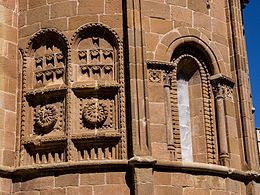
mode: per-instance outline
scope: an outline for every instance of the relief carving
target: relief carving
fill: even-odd
[[[38,125],[42,128],[44,129],[47,128],[51,128],[49,127],[54,126],[57,121],[58,115],[57,108],[53,105],[45,105],[47,106],[43,106],[37,111],[36,115],[35,120],[37,124]]]
[[[63,34],[54,29],[45,29],[33,35],[26,50],[23,71],[23,101],[22,116],[21,149],[21,165],[25,165],[49,163],[64,162],[81,160],[76,158],[75,153],[84,150],[87,156],[81,155],[82,160],[109,159],[117,159],[126,158],[127,153],[126,146],[125,105],[125,90],[123,50],[123,45],[117,34],[112,30],[102,24],[90,24],[79,29],[73,36],[71,45]],[[92,139],[92,135],[100,134],[98,138]],[[88,158],[86,151],[91,151]],[[112,136],[116,134],[116,139]],[[69,49],[72,45],[73,49]],[[88,143],[90,139],[92,143]]]
[[[113,107],[114,101],[110,100],[105,100],[93,98],[91,99],[83,99],[81,102],[81,108],[82,124],[82,128],[89,130],[94,129],[111,129],[113,126],[114,121],[113,116]]]
[[[84,39],[79,43],[78,50],[78,56],[81,72],[87,79],[96,79],[94,80],[102,79],[109,80],[113,79],[114,71],[114,50],[113,48],[105,39],[101,37],[97,37],[93,36],[94,37]]]
[[[149,81],[155,83],[161,83],[162,79],[162,72],[163,71],[159,70],[150,69],[149,72]]]
[[[85,119],[86,123],[88,123],[92,125],[102,125],[107,118],[108,116],[108,110],[107,106],[103,103],[95,101],[93,101],[86,104],[83,109],[83,118]]]
[[[64,74],[65,62],[64,56],[62,53],[58,52],[57,53],[51,52],[53,53],[44,54],[46,55],[42,56],[35,57],[35,71],[36,83],[35,87],[41,87],[47,85],[48,83],[52,83],[57,81],[61,79],[62,78]]]

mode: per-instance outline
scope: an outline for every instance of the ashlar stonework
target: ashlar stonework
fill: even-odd
[[[260,190],[260,179],[259,158],[252,106],[250,84],[248,80],[248,65],[243,31],[242,12],[248,0],[68,0],[2,0],[0,4],[0,142],[0,194],[29,195],[62,194],[103,195],[111,194],[120,195],[159,195],[163,194],[190,195],[258,195]]]

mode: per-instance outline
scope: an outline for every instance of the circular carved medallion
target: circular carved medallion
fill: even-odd
[[[108,115],[107,106],[102,103],[98,102],[90,102],[86,104],[83,110],[83,117],[87,123],[92,124],[90,125],[102,124],[106,120]]]
[[[58,115],[56,107],[53,105],[47,105],[43,106],[37,111],[36,116],[36,123],[42,128],[48,128],[54,125],[55,125],[56,121],[57,121]]]

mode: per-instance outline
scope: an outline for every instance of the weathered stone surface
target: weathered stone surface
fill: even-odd
[[[256,175],[245,170],[256,171],[259,167],[256,140],[252,123],[251,97],[246,57],[240,1],[212,0],[146,0],[140,1],[102,0],[1,0],[0,6],[0,194],[33,195],[69,195],[84,194],[89,195],[114,194],[159,195],[163,194],[194,195],[236,195],[257,194],[259,190]],[[185,78],[185,87],[178,87],[178,81],[182,73]]]

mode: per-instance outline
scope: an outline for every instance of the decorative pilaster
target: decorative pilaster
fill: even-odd
[[[172,63],[165,62],[161,61],[148,61],[147,63],[149,75],[149,81],[155,83],[161,83],[163,82],[164,93],[165,111],[167,139],[167,145],[171,161],[172,160],[178,160],[176,153],[176,146],[175,141],[177,141],[174,136],[174,124],[176,125],[173,121],[176,114],[173,113],[172,104],[173,100],[172,95],[173,87],[173,83],[176,76],[176,74],[174,78],[174,74],[176,71],[176,67],[177,66]]]
[[[215,95],[215,102],[216,110],[217,124],[219,143],[219,163],[224,166],[229,166],[230,162],[229,151],[228,141],[227,126],[227,124],[225,102],[228,99],[233,99],[232,88],[233,90],[234,82],[226,76],[219,74],[211,77],[211,81],[213,86],[213,90]]]

